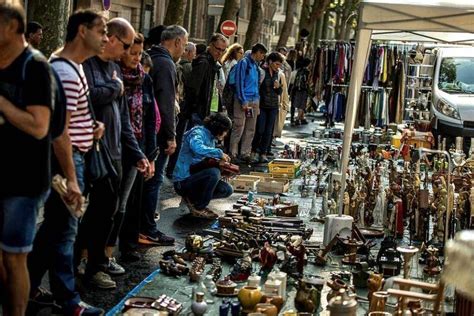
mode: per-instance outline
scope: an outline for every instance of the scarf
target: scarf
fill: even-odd
[[[140,63],[136,69],[129,69],[122,67],[123,80],[125,92],[130,113],[131,126],[134,134],[137,139],[141,139],[143,135],[143,92],[142,87],[144,76],[144,72],[143,68]]]

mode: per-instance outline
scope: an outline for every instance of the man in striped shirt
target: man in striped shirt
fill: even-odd
[[[66,37],[66,43],[63,49],[55,53],[51,59],[52,66],[60,77],[63,86],[67,101],[66,127],[64,133],[55,140],[53,146],[57,162],[67,180],[67,194],[65,198],[67,202],[75,203],[81,207],[85,168],[84,156],[92,147],[94,138],[101,138],[105,128],[102,123],[93,121],[88,102],[88,86],[81,63],[87,59],[103,52],[105,46],[108,41],[106,34],[106,20],[95,11],[85,10],[76,12],[69,18]],[[75,288],[75,284],[73,264],[73,251],[78,225],[78,219],[67,210],[57,193],[52,191],[50,198],[45,202],[45,219],[37,234],[33,250],[29,258],[29,265],[31,284],[31,302],[45,301],[45,291],[38,290],[45,271],[50,270],[50,282],[52,293],[52,298],[62,309],[62,313],[66,315],[99,315],[103,313],[102,309],[96,308],[82,302]],[[57,167],[55,172],[60,172]],[[61,61],[58,57],[65,59]]]

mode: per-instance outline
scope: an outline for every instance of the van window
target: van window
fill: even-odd
[[[451,57],[447,58],[443,58],[440,69],[438,88],[446,93],[455,94],[474,94],[474,57]]]

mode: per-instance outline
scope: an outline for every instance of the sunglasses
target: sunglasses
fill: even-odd
[[[115,35],[115,36],[123,45],[124,50],[126,50],[130,48],[131,46],[132,45],[125,42],[119,37]]]
[[[213,47],[218,51],[221,53],[223,53],[227,50],[225,48],[223,49],[218,47],[213,43],[212,42]]]

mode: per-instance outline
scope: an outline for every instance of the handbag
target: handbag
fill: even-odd
[[[87,179],[91,182],[95,182],[102,179],[108,178],[115,178],[119,176],[114,166],[108,149],[102,139],[99,139],[94,141],[94,143],[91,149],[85,156],[86,172]],[[62,61],[69,65],[76,73],[85,88],[86,84],[83,80],[82,77],[74,65],[67,59],[59,57],[52,60],[51,63]],[[95,125],[97,121],[96,118],[95,113],[92,107],[92,103],[89,94],[87,94],[87,102],[91,117]]]
[[[91,149],[85,156],[86,170],[86,176],[90,182],[95,182],[102,179],[108,178],[114,178],[119,177],[112,162],[108,149],[100,138],[94,141],[93,147]]]
[[[233,164],[226,162],[221,164],[219,160],[212,158],[205,158],[200,162],[196,164],[192,165],[190,165],[190,171],[191,175],[192,175],[203,170],[210,168],[217,168],[221,171],[221,175],[224,177],[230,177],[232,176],[240,173],[240,169],[238,165]]]

